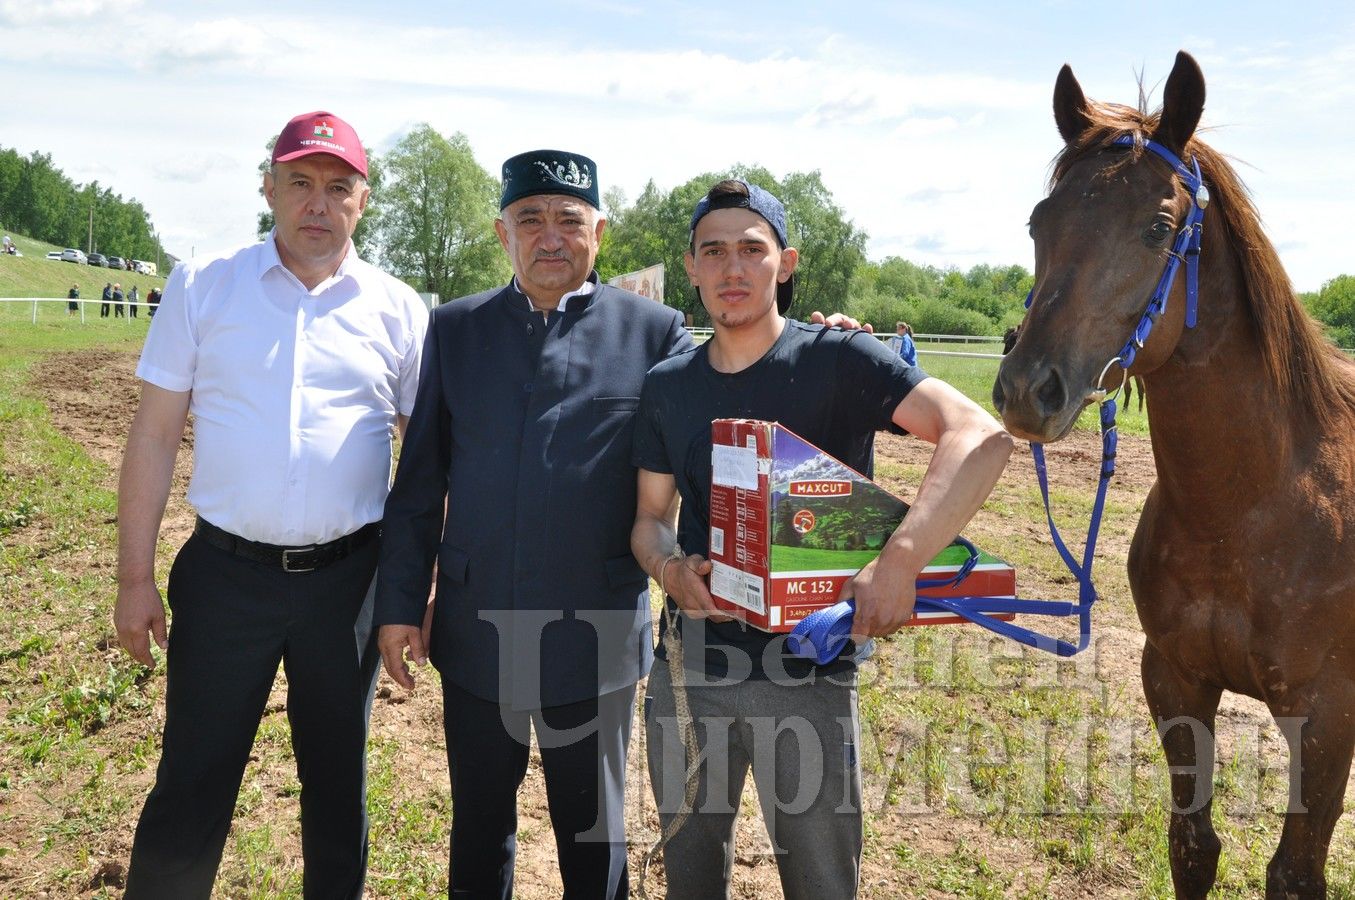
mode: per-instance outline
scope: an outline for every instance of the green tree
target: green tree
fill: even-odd
[[[498,182],[475,161],[468,139],[459,132],[446,139],[425,123],[415,127],[382,159],[387,182],[379,232],[382,258],[389,269],[421,289],[438,293],[445,300],[484,290],[507,281],[512,271],[492,227],[497,214]]]
[[[24,166],[24,160],[15,150],[0,148],[0,224],[6,224],[12,227],[17,221],[14,210]]]
[[[1355,348],[1355,276],[1341,275],[1325,283],[1316,295],[1304,295],[1310,310],[1323,324],[1330,337],[1340,346],[1346,348]]]
[[[828,312],[841,309],[849,297],[849,287],[855,270],[865,261],[864,252],[867,234],[846,217],[843,208],[837,206],[817,170],[810,173],[789,173],[778,187],[767,188],[778,195],[786,206],[790,243],[800,251],[801,261],[797,271],[796,295],[792,312],[806,319],[809,312],[816,309]]]
[[[126,200],[94,182],[87,185],[77,185],[53,164],[51,156],[35,152],[25,159],[14,151],[0,148],[0,213],[6,226],[36,239],[66,247],[90,247],[107,253],[138,258],[153,258],[157,244],[148,213],[136,200]]]

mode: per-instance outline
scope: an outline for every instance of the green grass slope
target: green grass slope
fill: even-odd
[[[120,282],[125,290],[136,284],[143,299],[152,287],[164,288],[165,278],[141,275],[128,271],[49,260],[45,255],[50,251],[64,249],[11,232],[7,232],[24,256],[18,257],[0,254],[0,298],[29,297],[65,298],[72,284],[79,285],[82,299],[99,299],[104,284],[110,281]],[[53,304],[48,312],[58,311],[58,307]]]

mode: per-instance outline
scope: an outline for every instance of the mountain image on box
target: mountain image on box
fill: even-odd
[[[713,422],[710,558],[712,562],[711,592],[718,607],[736,612],[750,624],[768,631],[787,632],[812,612],[834,604],[844,582],[877,556],[909,509],[907,503],[776,422],[746,419],[724,419]],[[955,585],[918,589],[918,596],[955,597],[962,596],[1015,597],[1015,571],[1010,564],[981,551],[971,574]],[[963,547],[952,544],[923,569],[922,580],[945,580],[955,575],[971,555]],[[916,612],[909,625],[958,623],[965,621],[947,612]],[[1011,619],[1010,613],[993,617]]]

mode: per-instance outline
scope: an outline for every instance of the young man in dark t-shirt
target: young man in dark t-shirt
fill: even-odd
[[[985,411],[950,387],[902,361],[865,332],[842,332],[786,319],[799,253],[787,245],[784,208],[774,196],[743,181],[723,181],[712,188],[693,213],[686,269],[715,325],[712,341],[656,364],[644,382],[634,436],[633,461],[639,470],[637,514],[631,550],[665,591],[668,613],[682,639],[678,687],[667,663],[654,666],[645,702],[649,771],[665,833],[683,806],[686,768],[677,697],[686,697],[702,757],[693,809],[664,848],[669,898],[725,896],[733,859],[733,830],[746,773],[752,768],[787,899],[855,894],[862,842],[854,647],[824,667],[789,655],[784,636],[762,632],[717,611],[708,588],[709,493],[711,476],[711,420],[732,416],[776,420],[850,466],[870,476],[875,431],[911,432],[938,445],[909,514],[876,559],[842,589],[858,603],[853,632],[857,639],[890,635],[911,616],[918,572],[963,528],[996,482],[1011,450],[1011,440]],[[678,494],[682,502],[676,532],[672,517]]]

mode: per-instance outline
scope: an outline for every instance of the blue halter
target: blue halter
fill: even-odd
[[[1103,450],[1100,478],[1081,565],[1076,562],[1064,543],[1053,520],[1047,485],[1047,470],[1042,443],[1031,442],[1031,450],[1052,539],[1066,566],[1079,582],[1079,601],[1066,612],[1053,614],[1079,615],[1081,622],[1079,643],[1075,648],[1061,641],[1053,640],[1055,653],[1068,656],[1087,648],[1090,640],[1090,610],[1097,597],[1091,577],[1095,548],[1108,484],[1114,473],[1117,442],[1116,420],[1118,387],[1112,392],[1107,391],[1104,380],[1111,367],[1118,364],[1123,372],[1121,383],[1146,342],[1155,323],[1166,309],[1167,300],[1182,262],[1186,264],[1186,328],[1196,327],[1198,306],[1198,265],[1201,247],[1204,211],[1209,202],[1209,192],[1203,181],[1198,161],[1193,158],[1189,167],[1173,152],[1158,142],[1147,140],[1143,147],[1168,162],[1191,196],[1191,207],[1169,253],[1168,260],[1144,312],[1132,335],[1116,356],[1105,365],[1091,396],[1099,405]],[[1136,139],[1126,135],[1112,141],[1113,145],[1132,146]],[[1030,308],[1034,292],[1033,287],[1024,304]],[[1036,634],[1043,641],[1052,640]]]

